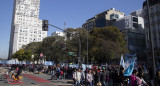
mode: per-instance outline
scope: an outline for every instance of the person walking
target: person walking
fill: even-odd
[[[130,75],[131,86],[137,86],[137,77],[138,71],[135,69],[134,69],[131,76]]]
[[[136,77],[137,83],[138,86],[149,86],[145,81],[143,78],[143,72],[140,72],[138,75],[138,77]]]
[[[85,78],[85,74],[82,68],[81,71],[81,81],[80,82],[81,86],[83,86]]]
[[[90,85],[88,86],[93,86],[92,83],[93,78],[92,73],[92,71],[90,69],[89,71],[86,78],[88,79],[86,79],[87,81],[87,86]]]
[[[100,78],[102,85],[102,86],[106,86],[106,76],[107,78],[105,69],[104,67],[101,75],[101,80]]]
[[[78,70],[75,74],[76,86],[80,86],[81,74],[81,70],[79,68]]]
[[[72,76],[73,76],[73,86],[76,86],[76,79],[75,78],[77,70],[75,69]]]

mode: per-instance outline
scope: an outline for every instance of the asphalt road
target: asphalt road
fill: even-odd
[[[71,80],[66,80],[68,79],[60,80],[53,80],[49,79],[51,78],[51,75],[43,74],[39,74],[27,73],[23,73],[22,75],[23,77],[23,81],[21,82],[8,83],[6,80],[2,80],[1,78],[0,82],[0,86],[72,86],[71,82],[73,81]],[[0,67],[0,75],[4,74],[5,72],[6,74],[7,68],[3,67]]]

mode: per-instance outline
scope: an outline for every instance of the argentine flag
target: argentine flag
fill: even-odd
[[[133,60],[126,70],[125,69],[124,76],[131,76],[134,68],[135,60]]]
[[[124,62],[123,55],[121,55],[120,65],[124,68]]]

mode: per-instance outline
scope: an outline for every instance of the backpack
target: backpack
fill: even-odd
[[[60,74],[63,75],[63,71],[61,71]]]

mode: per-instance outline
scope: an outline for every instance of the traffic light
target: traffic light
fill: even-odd
[[[48,20],[42,20],[42,31],[48,31]]]

